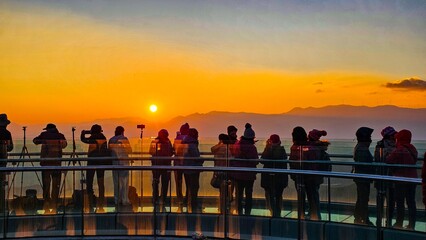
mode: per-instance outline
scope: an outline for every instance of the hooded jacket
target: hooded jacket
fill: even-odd
[[[415,165],[417,160],[418,154],[417,150],[411,143],[411,132],[407,130],[402,130],[395,135],[396,141],[396,149],[390,154],[386,160],[386,163],[391,164],[400,164]],[[412,178],[416,178],[418,177],[416,169],[414,168],[394,167],[396,168],[391,168],[391,175],[395,176]]]
[[[150,153],[154,158],[155,156],[160,157],[169,157],[173,156],[173,148],[170,140],[166,137],[167,138],[161,137],[157,137],[156,139],[151,142],[150,151],[149,149]],[[170,166],[171,164],[171,159],[152,159],[151,161],[152,165],[163,165]]]

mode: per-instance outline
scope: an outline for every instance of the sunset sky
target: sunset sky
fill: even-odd
[[[388,104],[412,108],[426,108],[426,0],[371,0],[345,1],[341,0],[247,1],[162,1],[9,1],[1,0],[0,5],[0,110],[16,123],[76,122],[107,118],[134,117],[164,122],[176,116],[217,111],[264,113],[284,113],[295,107],[317,107],[342,104],[374,106]],[[151,104],[159,106],[156,114],[148,111]]]

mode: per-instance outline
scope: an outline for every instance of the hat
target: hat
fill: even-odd
[[[398,145],[399,144],[411,143],[412,133],[408,130],[404,129],[400,131],[395,135],[395,137]]]
[[[281,143],[279,135],[275,134],[272,134],[269,139],[270,139],[271,142],[275,144]]]
[[[255,133],[250,123],[246,123],[245,126],[245,130],[243,136],[246,138],[250,139],[254,139],[255,137]]]
[[[227,133],[230,134],[232,132],[237,132],[237,130],[238,130],[235,126],[231,125],[227,127]]]
[[[305,129],[302,127],[298,126],[293,129],[292,136],[293,142],[306,142],[307,140],[307,135]]]
[[[328,133],[324,130],[320,130],[314,129],[313,130],[309,132],[308,137],[310,140],[314,141],[318,141],[322,136],[326,136],[327,134]]]
[[[50,124],[47,124],[45,128],[43,128],[43,130],[56,129],[56,125],[52,123],[48,123]]]
[[[189,125],[190,124],[187,123],[183,124],[180,128],[180,133],[183,135],[188,135],[189,131]]]
[[[373,129],[366,127],[360,127],[356,132],[356,136],[358,141],[371,141],[371,136],[374,129]]]
[[[393,127],[389,126],[385,128],[381,131],[382,138],[383,137],[391,136],[393,135],[397,133],[397,132]]]
[[[0,114],[0,126],[6,126],[11,123],[8,119],[6,114],[5,113],[1,113],[3,114]]]
[[[167,130],[165,129],[161,129],[158,133],[158,137],[161,138],[168,138],[169,134]]]
[[[91,131],[92,135],[94,133],[101,133],[102,131],[102,127],[100,125],[96,124],[91,127]]]

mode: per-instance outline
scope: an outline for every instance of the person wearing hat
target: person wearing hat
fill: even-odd
[[[374,157],[374,161],[377,163],[385,163],[385,161],[390,154],[396,147],[396,141],[395,136],[397,132],[392,126],[388,126],[381,131],[382,140],[378,141],[375,148]],[[394,188],[393,184],[381,181],[375,181],[375,188],[376,188],[380,198],[379,206],[383,209],[384,203],[385,198],[387,202],[386,215],[386,226],[390,227],[392,223],[394,208],[395,208],[394,193]],[[380,175],[389,175],[390,172],[388,168],[384,167],[378,167],[375,172]]]
[[[1,114],[0,115],[0,167],[6,167],[7,163],[8,153],[12,151],[14,146],[11,133],[7,130],[7,126],[11,123],[8,119],[7,115],[3,113]],[[4,213],[4,209],[5,203],[4,204],[5,194],[5,184],[6,176],[5,172],[0,172],[0,212]]]
[[[266,205],[270,212],[272,217],[280,217],[282,208],[283,197],[283,193],[284,189],[288,186],[288,178],[287,174],[261,173],[261,186],[265,191]],[[264,168],[287,169],[287,163],[282,161],[287,159],[287,155],[283,145],[281,145],[281,141],[279,135],[275,134],[272,134],[267,141],[265,148],[261,156],[260,164],[261,162],[264,166]]]
[[[395,186],[396,217],[396,222],[392,227],[398,228],[402,228],[405,214],[405,202],[407,203],[408,211],[408,225],[405,227],[409,230],[414,230],[416,223],[416,205],[415,194],[417,185],[412,183],[400,182],[394,182]],[[411,143],[412,135],[409,130],[404,129],[395,134],[396,142],[396,147],[384,162],[391,164],[395,164],[416,165],[418,154],[417,149]],[[392,176],[411,178],[418,178],[417,171],[415,168],[396,167],[391,169]]]
[[[306,154],[306,158],[303,160],[308,160],[303,166],[303,170],[320,171],[331,171],[331,165],[324,163],[309,163],[309,160],[317,161],[327,161],[329,164],[330,158],[327,152],[326,152],[330,143],[327,141],[323,141],[319,139],[327,134],[326,130],[321,130],[313,129],[308,134],[308,154]],[[309,215],[311,220],[321,220],[320,207],[320,198],[319,194],[320,186],[324,181],[324,177],[316,175],[307,175],[303,177],[304,179],[304,186],[309,206]]]
[[[82,130],[80,138],[83,143],[89,144],[87,157],[90,159],[86,162],[88,166],[99,165],[109,165],[113,163],[109,160],[104,159],[100,160],[95,158],[103,158],[111,156],[110,152],[107,146],[107,140],[102,131],[102,126],[96,124],[91,127],[91,130]],[[87,193],[89,197],[89,203],[90,211],[93,211],[94,203],[94,196],[93,183],[95,172],[97,176],[98,189],[99,193],[98,211],[100,212],[104,211],[103,207],[105,203],[105,190],[104,179],[105,169],[97,169],[95,170],[91,169],[86,171],[86,187]],[[87,134],[90,134],[90,137],[86,137]]]
[[[130,166],[128,158],[132,151],[128,138],[124,136],[124,128],[121,126],[117,126],[113,137],[108,140],[108,146],[111,151],[111,155],[114,159],[113,160],[113,165]],[[129,170],[115,170],[111,173],[113,174],[114,192],[114,201],[117,208],[121,206],[129,206],[130,204],[128,195],[129,189]]]
[[[258,158],[258,153],[257,149],[255,145],[255,133],[253,129],[251,124],[247,123],[246,122],[244,134],[236,144],[233,150],[233,155],[235,156],[235,160],[231,160],[230,165],[231,167],[250,168],[256,168],[257,164],[259,163]],[[252,197],[254,181],[256,180],[256,173],[252,172],[233,172],[230,177],[234,180],[236,195],[236,202],[237,214],[242,215],[242,214],[249,215],[251,214],[252,206]],[[245,194],[245,200],[244,213],[243,208],[244,192]]]
[[[153,158],[151,160],[152,166],[171,166],[171,156],[173,156],[173,149],[172,144],[169,138],[169,134],[166,129],[162,129],[158,132],[158,136],[151,142],[149,151]],[[159,204],[160,208],[160,212],[165,209],[165,205],[167,201],[167,195],[171,176],[171,172],[166,170],[153,170],[152,172],[153,176],[152,181],[152,190],[153,202],[155,205]],[[161,180],[161,185],[160,202],[158,204],[159,193],[159,186]],[[161,158],[155,158],[159,156]]]
[[[354,214],[354,223],[359,224],[373,225],[368,216],[368,206],[370,191],[370,185],[372,181],[367,179],[361,179],[355,178],[354,181],[357,187],[357,197]],[[361,127],[356,131],[357,143],[354,149],[354,154],[353,158],[356,163],[373,163],[373,157],[369,149],[372,141],[371,136],[374,129],[366,127]],[[372,166],[364,165],[355,165],[353,173],[370,174],[374,174],[375,170]]]
[[[37,145],[41,144],[41,150],[40,157],[41,159],[48,158],[55,158],[55,160],[41,160],[40,163],[41,166],[61,166],[62,161],[58,158],[62,158],[62,150],[67,146],[67,142],[64,135],[59,132],[57,128],[53,123],[49,123],[43,130],[45,130],[38,136],[33,139],[33,143]],[[50,213],[51,208],[53,213],[56,213],[57,205],[58,201],[61,178],[61,171],[57,170],[43,170],[42,173],[43,194],[44,204],[44,209],[46,214]]]

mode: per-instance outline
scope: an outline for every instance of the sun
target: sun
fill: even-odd
[[[155,104],[151,104],[153,105],[150,105],[149,110],[150,108],[150,111],[154,113],[155,112],[156,112],[158,108],[157,107]]]

